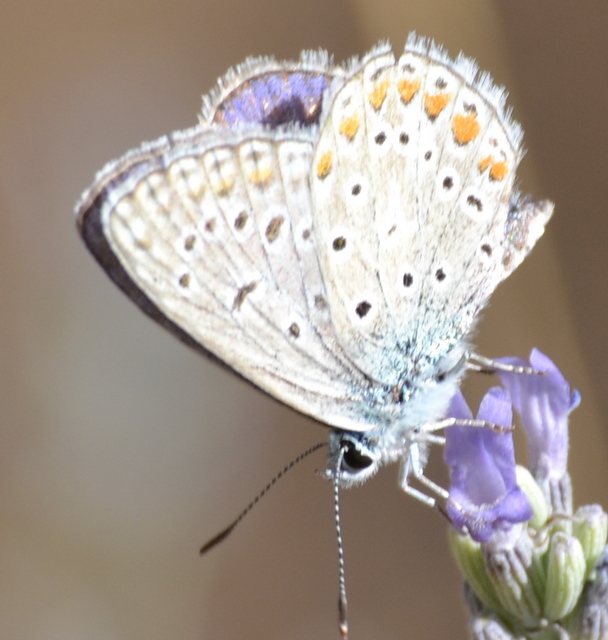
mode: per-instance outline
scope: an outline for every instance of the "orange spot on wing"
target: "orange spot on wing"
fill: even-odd
[[[452,121],[452,129],[457,142],[460,144],[467,144],[477,137],[481,128],[475,113],[471,113],[467,114],[456,114]]]
[[[420,79],[411,80],[407,80],[403,79],[398,82],[398,91],[402,100],[405,104],[409,103],[414,96],[418,91],[420,87]]]
[[[479,163],[479,169],[482,174],[491,164],[494,158],[490,155],[482,159]]]
[[[426,93],[424,97],[424,105],[427,113],[430,118],[436,118],[446,106],[449,102],[451,98],[451,94],[444,92],[433,94]]]
[[[502,181],[506,176],[508,172],[508,167],[506,161],[500,161],[492,163],[489,174],[491,179],[495,181]]]
[[[268,167],[263,169],[257,169],[253,171],[250,175],[250,179],[252,183],[258,186],[264,186],[269,182],[272,175],[272,171]]]
[[[352,117],[344,118],[342,121],[339,128],[339,132],[344,136],[350,140],[352,140],[356,134],[359,128],[360,124],[359,115],[356,113],[351,116]]]
[[[330,173],[332,166],[333,159],[333,155],[330,150],[322,155],[317,164],[316,172],[319,179],[324,179]]]
[[[390,84],[389,80],[385,80],[376,84],[369,96],[369,101],[374,110],[378,111],[382,106],[385,100]]]
[[[148,233],[140,237],[135,237],[135,243],[138,248],[148,251],[152,246],[152,239]]]
[[[212,188],[216,195],[223,197],[228,196],[232,189],[235,181],[233,177],[229,177],[221,180],[212,185]]]

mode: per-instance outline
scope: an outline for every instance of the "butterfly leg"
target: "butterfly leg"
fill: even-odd
[[[446,429],[453,426],[464,426],[489,429],[497,433],[507,433],[513,431],[513,426],[504,426],[484,420],[474,419],[448,418],[432,423],[427,423],[422,427],[421,432],[425,434],[425,441],[434,442],[438,442],[438,437],[429,435],[433,432]]]
[[[473,353],[467,353],[466,368],[477,372],[493,374],[499,371],[528,375],[544,375],[544,372],[529,367],[523,366],[513,365],[501,362]]]
[[[447,491],[428,478],[424,474],[424,465],[426,462],[426,455],[423,461],[418,443],[412,443],[409,450],[408,455],[404,460],[401,467],[399,483],[402,489],[409,495],[431,507],[436,507],[436,498],[412,487],[409,483],[409,477],[412,476],[433,494],[446,501],[449,495]]]
[[[421,491],[416,489],[409,485],[406,480],[405,484],[401,482],[401,487],[407,494],[428,506],[432,508],[436,506],[436,499],[428,495]]]

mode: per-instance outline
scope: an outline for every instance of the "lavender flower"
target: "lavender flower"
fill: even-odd
[[[529,364],[524,360],[516,358],[502,358],[497,361],[506,364],[525,367],[530,366],[534,369],[546,373],[542,375],[526,375],[503,371],[496,372],[510,395],[514,407],[521,417],[523,427],[526,433],[529,453],[529,467],[534,475],[541,473],[545,476],[557,479],[563,477],[567,470],[568,440],[568,414],[581,403],[578,391],[571,392],[569,384],[552,361],[538,350],[534,349],[531,354]]]
[[[477,640],[500,637],[509,640],[528,638],[558,638],[566,640],[608,640],[608,603],[606,580],[608,517],[599,505],[583,506],[573,513],[571,483],[567,468],[568,440],[568,415],[581,401],[578,392],[572,392],[568,383],[551,360],[535,349],[528,362],[506,357],[498,362],[543,371],[544,375],[497,371],[505,389],[494,388],[482,399],[477,418],[502,426],[511,426],[511,403],[520,416],[528,442],[530,468],[516,467],[511,433],[476,427],[451,427],[446,430],[445,460],[450,470],[451,481],[447,511],[453,526],[450,537],[453,553],[467,581],[471,636]],[[473,416],[460,394],[452,402],[450,417],[466,420]]]
[[[477,542],[487,542],[496,530],[508,528],[511,524],[528,521],[534,513],[525,495],[517,485],[513,440],[511,431],[500,432],[472,426],[453,426],[446,430],[446,442],[444,458],[450,470],[451,482],[447,511],[454,526],[467,532]],[[507,391],[495,386],[483,398],[476,418],[509,428],[512,422],[511,404]],[[452,401],[449,416],[465,420],[474,417],[460,392]]]

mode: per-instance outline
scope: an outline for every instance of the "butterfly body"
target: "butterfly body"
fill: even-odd
[[[346,67],[332,67],[326,55],[305,54],[299,63],[252,61],[228,75],[207,100],[199,126],[146,144],[104,168],[78,205],[78,226],[89,248],[113,280],[145,311],[187,343],[218,360],[281,402],[334,428],[329,447],[334,461],[345,434],[373,461],[363,475],[345,470],[344,482],[363,480],[380,465],[402,459],[406,475],[424,468],[428,424],[441,420],[462,378],[470,334],[492,291],[524,258],[544,229],[553,209],[549,202],[532,203],[514,192],[515,171],[522,155],[520,130],[506,111],[503,93],[465,57],[452,62],[433,44],[411,35],[404,54],[397,61],[385,44]]]

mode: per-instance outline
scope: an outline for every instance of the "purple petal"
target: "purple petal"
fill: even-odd
[[[549,478],[558,479],[565,475],[567,467],[568,445],[568,414],[580,403],[580,396],[576,390],[573,394],[569,384],[552,361],[535,348],[531,354],[529,364],[518,358],[503,358],[498,361],[505,363],[524,366],[547,372],[545,375],[528,375],[501,371],[497,372],[503,384],[509,391],[515,408],[521,416],[523,426],[527,436],[529,456],[529,467],[535,476],[541,467],[545,468]]]
[[[462,393],[458,392],[453,397],[451,401],[448,416],[454,418],[465,420],[472,419],[473,415]],[[458,427],[450,427],[454,429]]]
[[[446,429],[446,442],[444,458],[450,470],[451,481],[447,506],[448,515],[454,526],[459,529],[466,528],[472,538],[480,542],[488,541],[496,530],[507,528],[511,524],[529,520],[533,513],[527,499],[516,483],[514,450],[511,432],[499,433],[488,428],[461,426],[454,426]],[[511,405],[507,392],[497,387],[490,390],[482,400],[477,418],[502,426],[511,426]],[[452,402],[450,416],[461,419],[468,419],[472,415],[461,394],[457,394]]]

